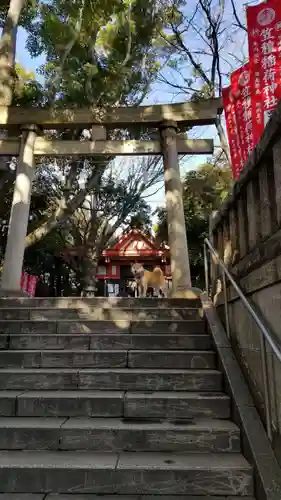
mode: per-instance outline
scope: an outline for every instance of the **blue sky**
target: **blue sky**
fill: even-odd
[[[34,72],[37,80],[40,80],[40,76],[38,73],[36,74],[37,69],[44,63],[44,57],[42,56],[32,59],[29,54],[25,47],[27,38],[25,30],[19,28],[17,40],[17,52],[16,56],[19,63],[26,69]]]

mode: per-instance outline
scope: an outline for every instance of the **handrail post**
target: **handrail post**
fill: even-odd
[[[227,289],[226,280],[226,275],[223,269],[222,271],[223,290],[224,300],[225,317],[226,329],[227,336],[230,340],[231,335],[230,330],[229,314],[228,305]]]
[[[265,407],[265,412],[266,424],[267,434],[270,441],[273,439],[272,432],[272,414],[271,410],[270,391],[268,367],[266,348],[266,340],[261,331],[260,334],[261,356],[262,371],[262,375],[264,387]]]
[[[209,271],[208,254],[208,250],[206,245],[204,242],[204,262],[205,280],[205,285],[207,296],[209,297],[210,290],[209,289]]]

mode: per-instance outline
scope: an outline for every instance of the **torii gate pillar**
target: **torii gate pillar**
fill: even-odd
[[[34,145],[37,134],[37,127],[32,125],[28,126],[24,125],[22,134],[21,145],[16,174],[9,226],[3,269],[0,295],[7,295],[18,296],[22,295],[20,286],[25,246],[25,240],[29,217],[32,183],[35,171]]]
[[[168,232],[168,238],[170,250],[172,281],[172,296],[185,297],[187,292],[191,290],[191,280],[189,258],[183,205],[182,188],[178,158],[177,143],[177,123],[170,121],[165,121],[160,124],[160,129],[164,167],[165,194],[167,214]]]

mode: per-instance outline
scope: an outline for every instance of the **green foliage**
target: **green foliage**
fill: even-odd
[[[26,71],[20,64],[16,64],[15,68],[16,76],[15,86],[13,100],[13,105],[33,106],[38,106],[43,103],[42,99],[43,93],[43,89],[41,85],[36,81],[34,73]]]
[[[203,242],[205,237],[208,237],[209,225],[209,218],[211,213],[219,208],[222,202],[227,196],[231,188],[232,182],[232,172],[227,166],[218,166],[208,163],[203,165],[196,170],[188,172],[185,177],[183,184],[183,197],[186,229],[189,251],[192,280],[194,286],[203,286],[204,280],[203,257]],[[158,216],[157,227],[155,228],[158,241],[168,243],[168,232],[166,214],[165,209],[158,209]]]
[[[129,231],[132,229],[136,229],[141,231],[145,234],[149,236],[151,236],[152,232],[151,219],[151,208],[145,203],[144,202],[142,209],[137,212],[136,214],[131,216],[128,224],[127,231]]]
[[[165,10],[169,1],[159,2],[155,0],[61,0],[26,0],[19,24],[28,31],[27,47],[31,56],[45,55],[47,61],[40,70],[44,84],[36,82],[33,75],[17,65],[13,105],[50,106],[111,106],[123,104],[139,104],[145,96],[159,69],[155,41],[165,21]],[[93,157],[88,160],[82,158],[77,161],[66,158],[58,160],[44,158],[38,168],[34,184],[28,231],[32,233],[53,217],[59,206],[69,205],[63,225],[45,233],[43,238],[26,250],[25,265],[29,271],[42,274],[54,290],[58,281],[60,290],[79,285],[80,278],[68,262],[62,260],[60,254],[64,247],[72,248],[81,241],[87,250],[84,269],[81,274],[87,272],[89,255],[95,260],[115,229],[120,226],[124,229],[132,224],[141,223],[139,214],[142,214],[144,226],[148,227],[148,207],[142,197],[144,190],[159,180],[159,169],[147,170],[148,181],[144,182],[141,168],[135,173],[130,169],[127,176],[114,177],[110,173],[111,158],[104,158],[102,164],[100,158]],[[5,172],[0,177],[4,192],[0,211],[3,219],[1,239],[2,258],[5,246],[13,186],[13,174]],[[57,132],[54,137],[72,139],[81,137],[81,130]],[[4,25],[10,1],[2,0],[0,7],[0,26]],[[72,210],[71,205],[82,193],[81,181],[87,186],[78,209]],[[98,204],[88,211],[82,203],[94,197]],[[60,280],[62,274],[65,278],[63,287]],[[92,251],[88,253],[89,243]]]
[[[25,0],[25,5],[23,9],[23,11],[20,18],[20,25],[24,27],[29,27],[34,19],[38,12],[39,2],[39,0]],[[1,29],[4,25],[7,15],[10,3],[10,0],[1,0],[0,9],[0,27]]]
[[[130,0],[130,2],[95,0],[78,0],[72,3],[67,0],[48,0],[41,3],[38,19],[28,27],[29,35],[27,45],[31,55],[35,57],[43,53],[48,57],[42,71],[46,81],[46,91],[48,99],[57,104],[71,104],[79,106],[85,104],[111,105],[117,103],[139,102],[146,92],[158,69],[156,54],[153,48],[153,41],[162,22],[164,8],[154,0]]]
[[[78,255],[68,261],[76,275],[76,279],[81,291],[87,284],[88,276],[94,276],[99,257],[106,246],[112,243],[116,229],[121,229],[125,232],[129,230],[133,227],[147,231],[151,227],[150,216],[150,208],[142,197],[143,192],[141,186],[137,185],[138,169],[135,172],[134,182],[137,189],[132,189],[128,179],[132,174],[127,175],[123,180],[112,174],[106,177],[102,177],[98,188],[95,189],[92,195],[68,222],[67,229],[62,231],[65,237],[65,248],[68,250],[75,249],[79,249]]]

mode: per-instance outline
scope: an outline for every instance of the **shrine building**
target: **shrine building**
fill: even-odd
[[[137,262],[143,264],[144,268],[148,270],[152,270],[157,266],[161,268],[167,281],[168,287],[171,287],[171,277],[170,254],[168,246],[158,246],[153,238],[148,236],[140,230],[134,229],[120,235],[112,246],[107,247],[103,252],[98,264],[96,276],[98,281],[97,286],[97,296],[117,296],[127,291],[133,294],[133,286],[135,282],[131,269],[131,264]],[[71,249],[66,249],[59,254],[67,261],[78,256],[83,257],[83,247],[76,247]]]
[[[109,296],[116,296],[127,288],[131,286],[133,280],[133,276],[131,270],[131,264],[135,262],[142,263],[145,269],[150,270],[157,266],[161,268],[169,284],[171,275],[169,250],[168,246],[162,247],[157,246],[154,240],[139,230],[134,229],[120,236],[113,246],[106,248],[103,252],[98,267],[96,276],[98,280],[99,284],[98,288],[99,294]]]

